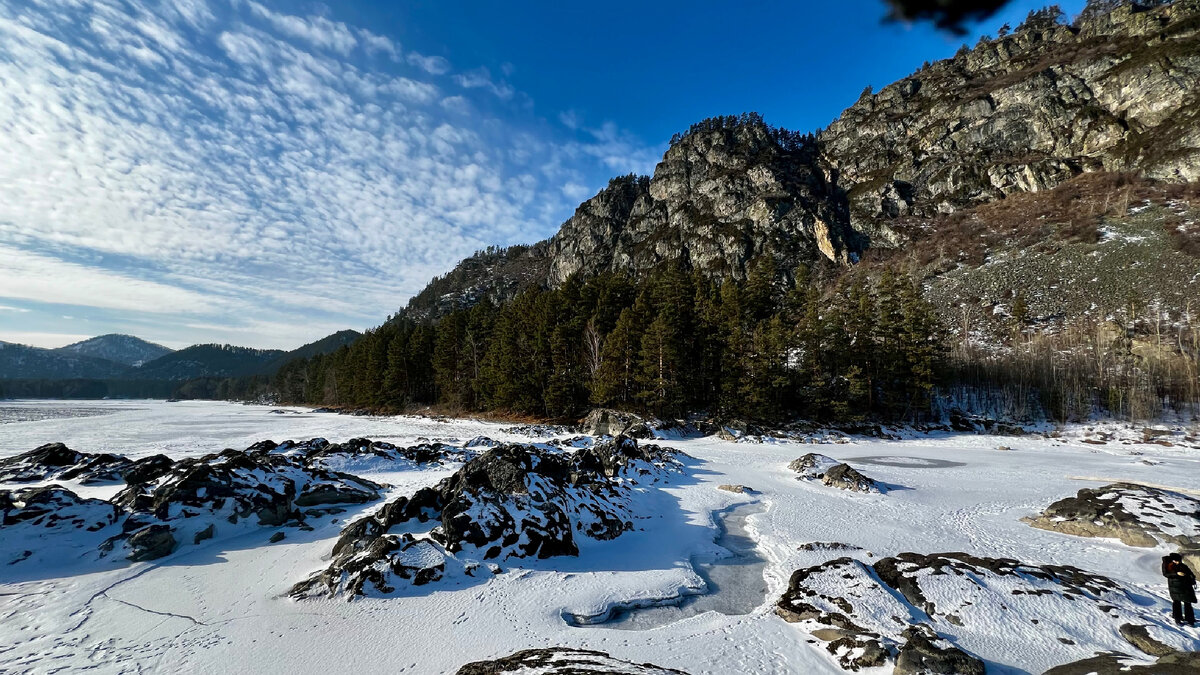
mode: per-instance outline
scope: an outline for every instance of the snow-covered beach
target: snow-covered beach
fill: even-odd
[[[310,521],[311,527],[234,526],[154,561],[133,563],[62,546],[60,532],[19,539],[0,537],[0,672],[50,672],[91,668],[101,672],[453,672],[465,663],[538,647],[565,646],[598,650],[624,660],[699,673],[840,673],[836,660],[804,623],[788,623],[774,611],[793,573],[845,555],[867,563],[906,552],[957,552],[1042,566],[1070,565],[1121,583],[1127,601],[1112,612],[1169,622],[1169,603],[1158,560],[1174,547],[1133,548],[1115,539],[1085,538],[1032,527],[1021,520],[1082,489],[1122,480],[1200,491],[1200,452],[1195,443],[1143,443],[1141,429],[1106,425],[1107,442],[1084,427],[1067,428],[1060,437],[909,433],[901,440],[830,436],[765,443],[737,443],[710,437],[670,436],[649,442],[680,450],[680,468],[660,481],[640,484],[630,499],[634,528],[610,540],[577,537],[579,556],[504,559],[492,575],[459,576],[368,597],[291,599],[288,589],[328,565],[332,547],[346,523],[454,474],[457,462],[425,466],[379,462],[349,472],[387,486],[381,499]],[[358,417],[294,409],[209,402],[105,401],[83,403],[2,401],[0,459],[58,441],[80,452],[179,458],[248,447],[257,442],[325,438],[336,443],[363,437],[403,446],[425,440],[460,447],[480,436],[507,443],[547,444],[554,437],[525,435],[503,423],[411,417]],[[1034,673],[1111,648],[1136,653],[1094,622],[1083,599],[1032,627],[1021,612],[965,613],[954,643],[983,659],[991,673]],[[640,631],[575,620],[706,591],[699,566],[735,556],[715,543],[726,533],[719,518],[737,512],[736,533],[752,541],[766,583],[724,573],[717,610],[647,621]],[[881,492],[855,492],[799,479],[787,464],[810,451],[847,462],[887,488]],[[124,485],[58,481],[82,497],[110,498]],[[1179,648],[1200,649],[1200,630],[1155,634]],[[9,563],[26,549],[60,547],[64,554]],[[746,486],[742,493],[719,489],[720,484]],[[844,544],[836,550],[810,545],[816,542]]]

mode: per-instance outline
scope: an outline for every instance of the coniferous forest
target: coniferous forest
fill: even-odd
[[[888,270],[875,278],[851,274],[827,294],[809,282],[807,269],[796,270],[788,287],[771,259],[763,258],[744,282],[719,282],[665,263],[638,281],[616,273],[569,280],[557,290],[531,289],[499,307],[486,301],[422,323],[399,316],[335,352],[289,363],[279,371],[272,385],[282,402],[395,410],[433,403],[451,412],[500,411],[554,419],[575,419],[594,406],[613,407],[670,419],[697,411],[768,422],[790,419],[919,421],[927,417],[945,352],[935,314],[909,278]]]

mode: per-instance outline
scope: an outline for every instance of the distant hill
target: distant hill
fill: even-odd
[[[127,371],[125,377],[142,380],[186,380],[205,377],[238,377],[262,373],[267,364],[286,353],[280,350],[263,350],[229,345],[204,344],[193,346],[171,353]]]
[[[59,353],[102,359],[128,366],[139,366],[171,353],[173,350],[158,344],[152,343],[130,335],[118,334],[106,334],[52,350]]]
[[[296,359],[306,359],[314,356],[333,352],[344,345],[348,345],[362,336],[359,332],[352,330],[343,330],[285,353],[265,364],[259,373],[271,375],[278,371],[285,364]]]
[[[0,379],[56,379],[95,378],[99,379],[119,377],[128,370],[127,366],[111,361],[70,353],[5,342],[0,342]]]

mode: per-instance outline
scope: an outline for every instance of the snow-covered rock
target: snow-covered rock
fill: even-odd
[[[346,527],[334,548],[332,565],[295,586],[292,594],[301,597],[324,594],[362,594],[374,589],[385,594],[414,576],[405,572],[412,565],[401,555],[420,543],[424,568],[436,567],[434,549],[446,558],[459,557],[463,571],[471,575],[479,564],[473,561],[533,557],[542,558],[579,553],[574,537],[581,535],[602,540],[613,539],[632,527],[631,490],[641,481],[654,482],[676,467],[675,451],[651,445],[639,448],[635,440],[621,437],[571,454],[527,445],[506,445],[491,449],[436,485],[390,502],[377,512]],[[407,539],[390,531],[396,526],[413,523],[431,523],[427,541]]]
[[[123,480],[123,472],[129,469],[133,463],[125,457],[111,454],[92,454],[75,451],[60,443],[48,443],[23,454],[0,460],[0,482],[37,482],[55,480],[75,480],[85,484],[91,483]]]
[[[400,462],[412,465],[426,465],[465,461],[476,454],[475,450],[461,448],[445,443],[425,441],[409,447],[396,446],[390,443],[362,438],[353,438],[343,443],[331,443],[322,437],[304,441],[285,441],[277,445],[269,441],[260,442],[248,448],[247,452],[263,451],[301,458],[310,466],[349,472],[397,468],[394,463]]]
[[[112,502],[130,514],[123,526],[123,532],[105,543],[106,552],[118,546],[128,550],[130,559],[150,560],[165,555],[173,549],[175,540],[197,542],[211,536],[213,524],[222,521],[232,524],[252,517],[257,524],[272,526],[305,519],[300,507],[334,504],[360,504],[378,499],[380,486],[355,476],[309,465],[303,457],[272,453],[265,444],[255,444],[250,452],[229,450],[196,458],[187,458],[173,464],[167,473],[154,482],[131,485],[116,495]]]
[[[1078,491],[1077,495],[1053,502],[1039,516],[1023,519],[1034,527],[1076,536],[1120,539],[1126,545],[1137,547],[1153,547],[1163,544],[1176,544],[1192,566],[1200,562],[1200,499],[1174,491],[1129,483],[1116,483],[1098,488],[1085,488]]]
[[[469,663],[458,670],[456,675],[580,675],[588,673],[618,675],[687,675],[682,671],[664,668],[650,664],[638,664],[617,659],[603,652],[562,647],[524,650],[499,659]]]
[[[793,573],[787,590],[776,606],[776,613],[787,621],[804,625],[817,637],[827,640],[826,649],[847,669],[879,665],[875,643],[895,659],[898,672],[983,672],[982,663],[970,652],[997,639],[1034,651],[1062,653],[1066,658],[1081,658],[1105,650],[1129,650],[1142,640],[1130,640],[1130,626],[1140,626],[1139,634],[1174,649],[1195,649],[1200,641],[1167,622],[1167,614],[1141,593],[1111,579],[1070,566],[1024,564],[1015,560],[976,557],[963,553],[918,554],[904,553],[868,564],[846,556]],[[939,671],[927,664],[933,659],[979,664]]]
[[[820,481],[825,485],[841,489],[862,492],[881,493],[886,491],[885,487],[847,464],[839,462],[831,457],[816,453],[809,453],[789,463],[788,468],[800,474],[799,479],[809,481]]]
[[[120,510],[114,505],[103,500],[81,498],[72,491],[57,485],[52,485],[13,491],[0,490],[0,527],[5,538],[16,537],[15,531],[19,529],[28,530],[32,528],[47,531],[72,531],[81,529],[93,532],[116,523],[120,517]]]

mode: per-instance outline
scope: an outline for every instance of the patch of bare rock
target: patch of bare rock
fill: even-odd
[[[492,660],[475,662],[464,665],[457,671],[457,675],[500,675],[506,673],[536,673],[540,675],[687,675],[682,671],[665,668],[648,663],[638,664],[618,659],[599,651],[558,647],[519,651],[509,656]]]

